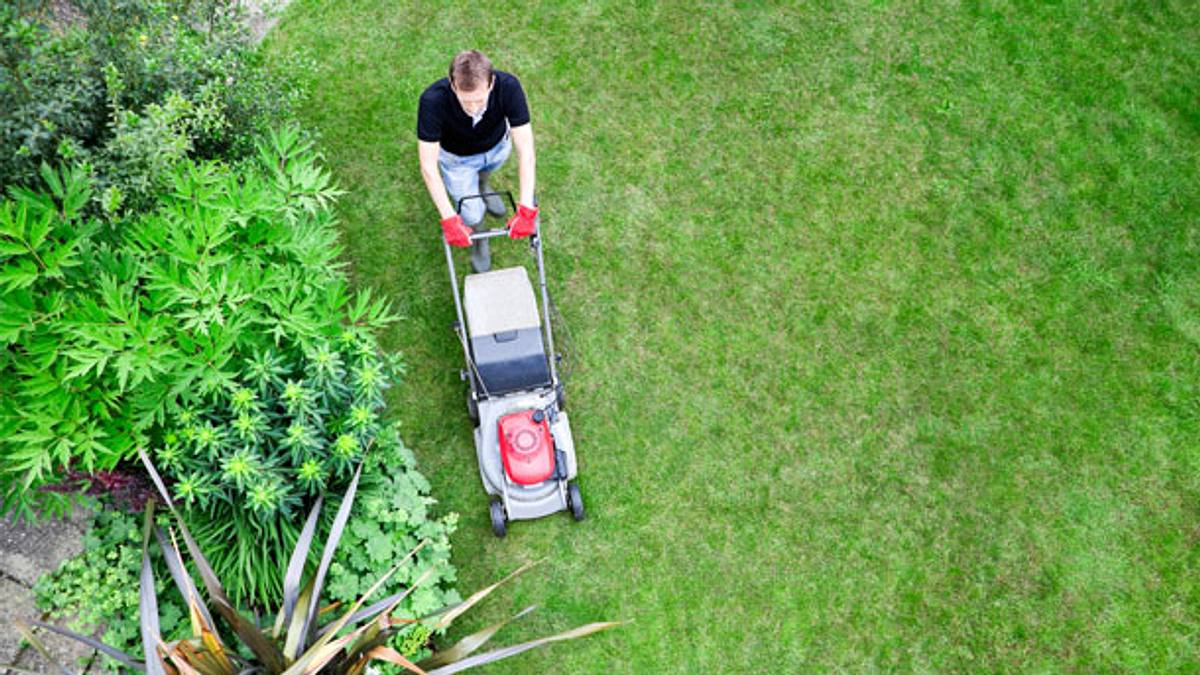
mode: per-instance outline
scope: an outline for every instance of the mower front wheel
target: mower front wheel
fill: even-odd
[[[582,521],[585,517],[584,506],[580,490],[577,484],[572,482],[568,484],[567,495],[568,504],[573,518],[577,521]]]
[[[499,538],[504,538],[507,532],[506,523],[507,520],[504,511],[503,503],[500,501],[492,501],[490,504],[490,514],[492,529],[495,536]]]

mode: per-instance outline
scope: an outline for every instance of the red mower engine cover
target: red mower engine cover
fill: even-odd
[[[505,469],[510,479],[521,485],[532,485],[541,483],[555,474],[554,447],[548,423],[541,410],[527,410],[503,416],[498,422],[501,453]]]

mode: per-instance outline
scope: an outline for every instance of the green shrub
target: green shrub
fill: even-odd
[[[330,207],[336,195],[310,144],[291,128],[260,142],[257,162],[238,167],[186,160],[172,173],[172,190],[154,211],[110,229],[83,215],[92,183],[80,169],[43,170],[47,191],[14,190],[14,198],[0,203],[0,333],[0,466],[0,493],[5,511],[62,510],[70,496],[45,490],[63,475],[111,470],[145,446],[174,483],[187,518],[238,602],[268,607],[282,596],[275,565],[295,545],[298,518],[325,489],[341,489],[366,448],[374,446],[361,502],[381,534],[372,551],[393,550],[417,536],[432,542],[417,563],[439,567],[434,583],[409,601],[419,606],[445,600],[453,577],[447,539],[455,521],[428,519],[428,487],[393,427],[382,423],[383,393],[399,372],[399,360],[380,351],[373,331],[393,320],[385,304],[364,291],[351,296],[336,258],[339,252]],[[341,590],[352,595],[360,575],[372,573],[378,566],[350,551],[334,575]]]
[[[0,506],[29,515],[36,504],[61,508],[53,496],[36,491],[67,465],[83,470],[109,469],[152,440],[174,414],[236,387],[241,366],[270,348],[291,355],[308,352],[347,333],[365,336],[390,320],[384,305],[363,292],[353,303],[336,258],[339,251],[328,205],[336,194],[310,145],[291,129],[261,143],[258,165],[235,171],[218,163],[186,163],[173,174],[173,192],[162,199],[159,209],[113,230],[101,227],[81,213],[91,194],[91,180],[79,170],[43,170],[48,192],[13,190],[14,198],[0,203],[0,345],[6,347],[0,354]]]
[[[238,602],[269,606],[283,597],[276,563],[293,549],[299,531],[298,522],[315,497],[330,489],[343,489],[367,448],[399,443],[394,432],[380,438],[383,389],[394,379],[395,359],[383,358],[372,335],[346,330],[337,340],[318,340],[304,354],[294,354],[288,343],[253,354],[234,379],[234,384],[173,413],[154,455],[165,476],[174,479],[174,490],[201,545],[208,544],[214,568],[228,579],[231,596]],[[410,531],[422,524],[413,522]]]
[[[74,149],[95,148],[101,143],[106,119],[104,83],[99,76],[99,65],[89,55],[88,41],[82,31],[51,32],[45,21],[21,12],[18,4],[5,3],[0,9],[0,110],[0,186],[32,181],[41,162],[55,161],[61,150],[70,155]]]
[[[392,596],[422,578],[422,584],[395,608],[399,616],[422,616],[462,601],[452,586],[457,577],[450,561],[449,535],[453,533],[458,517],[454,514],[431,520],[426,510],[435,503],[409,449],[403,445],[394,426],[385,427],[367,456],[349,524],[345,529],[325,583],[328,600],[350,604],[363,595],[384,570],[424,541],[412,564],[400,568],[377,592],[377,597]],[[54,571],[39,578],[35,588],[38,607],[55,619],[70,618],[70,628],[90,634],[102,627],[101,641],[141,659],[137,590],[141,558],[141,524],[138,517],[114,510],[97,510],[84,541],[84,550]],[[221,527],[212,527],[213,533],[195,530],[195,522],[208,529],[220,520],[203,512],[187,517],[190,528],[215,570],[225,570],[226,590],[232,595],[245,584],[233,578],[247,573],[232,559],[240,549],[264,550],[257,546],[228,546],[229,542],[256,542],[252,534],[221,534]],[[185,608],[173,593],[162,593],[167,571],[155,549],[156,579],[165,638],[183,638],[187,632]],[[391,646],[413,661],[430,656],[427,644],[433,631],[418,623],[392,638]],[[286,560],[290,547],[280,558],[278,552],[248,562],[258,567],[257,576],[275,578],[264,585],[279,589],[279,560]],[[185,503],[184,484],[174,483],[176,503]],[[328,523],[324,523],[315,540],[323,542],[328,533]],[[105,659],[102,665],[116,672],[118,662]],[[394,665],[379,664],[381,671],[394,672]],[[240,519],[239,513],[226,509],[223,514]],[[296,536],[287,539],[294,548]]]
[[[97,225],[82,218],[81,210],[91,196],[90,179],[80,170],[52,171],[44,166],[43,175],[49,188],[47,193],[14,192],[17,199],[0,202],[0,346],[0,436],[0,508],[28,517],[39,504],[54,514],[63,511],[68,504],[60,494],[35,492],[60,470],[76,464],[82,469],[112,468],[131,449],[134,436],[113,419],[119,396],[91,385],[98,377],[81,378],[85,374],[69,368],[68,345],[73,333],[87,330],[80,304],[87,295],[100,292],[82,262],[83,248],[92,248]],[[122,367],[122,381],[128,385],[129,363]]]
[[[395,608],[400,616],[423,616],[463,600],[453,588],[457,573],[450,563],[449,537],[456,527],[456,513],[434,519],[425,511],[435,503],[409,449],[404,446],[394,426],[385,427],[367,456],[349,524],[345,529],[325,583],[328,600],[352,604],[377,580],[380,572],[425,541],[411,564],[400,568],[377,591],[376,597],[392,596],[422,578],[422,584]],[[70,618],[70,628],[92,635],[99,628],[101,641],[141,659],[137,588],[141,561],[141,525],[139,517],[109,508],[95,511],[82,552],[40,578],[34,588],[38,607],[54,619]],[[245,576],[272,579],[260,585],[280,590],[279,560],[286,560],[296,542],[295,533],[287,538],[288,547],[280,554],[275,546],[263,547],[256,531],[238,535],[218,525],[223,517],[254,528],[250,515],[226,507],[185,516],[199,545],[210,552],[208,559],[216,572],[225,571],[226,590],[234,598],[246,587]],[[157,550],[153,550],[164,637],[172,640],[187,635],[186,608],[173,593],[163,593],[167,571]],[[391,647],[415,661],[430,655],[427,645],[433,631],[418,623],[392,638]],[[186,501],[183,482],[173,484],[178,505]],[[272,553],[241,561],[236,559],[243,551]],[[320,543],[328,536],[329,522],[323,522],[316,539]],[[103,665],[116,672],[117,661],[104,659]],[[381,671],[394,672],[394,665],[379,664]],[[243,564],[256,567],[250,573]]]
[[[0,165],[0,185],[32,184],[42,163],[66,161],[91,165],[97,179],[97,195],[134,210],[152,205],[153,189],[168,180],[174,160],[183,155],[200,159],[232,159],[253,153],[253,138],[289,119],[301,92],[284,73],[269,70],[249,40],[239,4],[220,0],[78,0],[68,3],[16,3],[0,8]]]

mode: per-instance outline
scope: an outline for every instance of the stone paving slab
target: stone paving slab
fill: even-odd
[[[76,673],[102,672],[99,664],[100,658],[94,650],[76,641],[45,630],[38,630],[37,635],[59,664]],[[57,667],[49,662],[33,647],[27,646],[21,654],[16,664],[20,668],[46,673],[60,673]],[[65,626],[65,622],[59,622],[59,625]]]
[[[11,664],[29,670],[40,672],[60,672],[31,646],[21,644],[21,636],[13,621],[19,619],[27,622],[41,619],[41,615],[35,607],[32,591],[10,578],[0,577],[0,666]],[[38,630],[37,635],[61,664],[76,672],[83,672],[94,662],[94,650],[78,642],[43,630]],[[0,673],[9,672],[0,667]]]
[[[0,519],[0,664],[11,664],[40,672],[58,672],[30,646],[22,646],[20,634],[13,623],[17,618],[26,621],[43,619],[35,604],[31,588],[39,576],[55,569],[68,558],[83,550],[82,537],[90,521],[90,512],[78,508],[69,519],[49,519],[36,523],[17,523],[11,518]],[[84,645],[55,634],[39,632],[48,648],[69,668],[82,671],[88,664],[79,665],[79,659],[90,659],[93,651]]]
[[[21,651],[20,634],[13,623],[15,619],[28,620],[39,616],[33,602],[33,597],[27,588],[10,579],[0,577],[0,664],[14,664]]]
[[[0,575],[5,575],[31,588],[42,573],[56,569],[68,558],[82,551],[82,536],[90,521],[90,512],[77,508],[68,520],[47,519],[36,524],[16,523],[11,517],[0,521]]]

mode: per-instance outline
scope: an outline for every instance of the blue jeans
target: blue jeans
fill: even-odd
[[[439,166],[445,186],[455,207],[458,208],[458,200],[466,196],[479,194],[479,172],[490,173],[500,168],[511,153],[511,143],[508,133],[505,137],[491,149],[483,153],[466,156],[455,155],[443,149],[439,151]],[[473,199],[463,202],[460,213],[465,224],[472,227],[479,225],[484,217],[485,206],[482,199]]]

